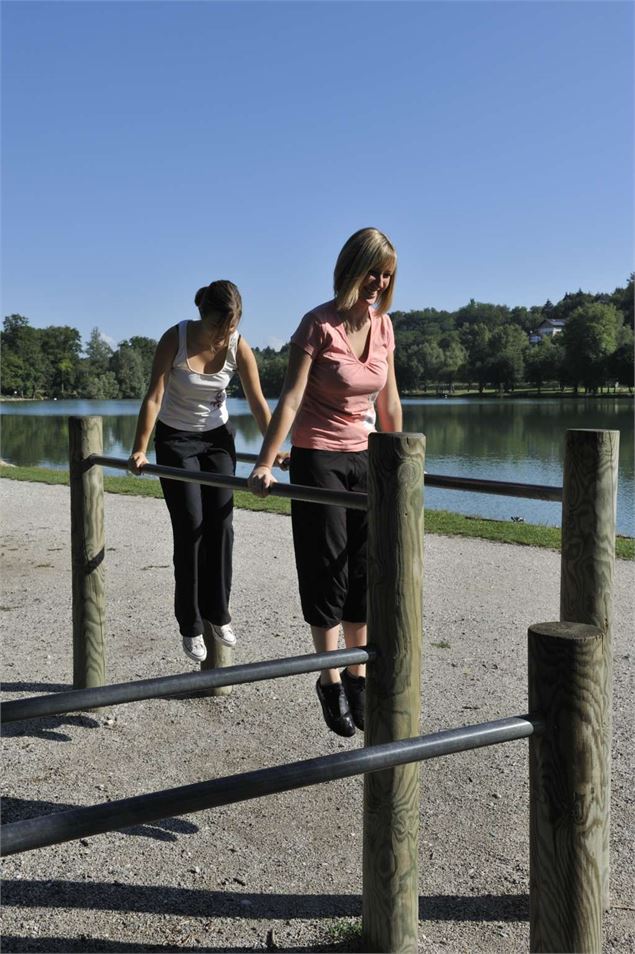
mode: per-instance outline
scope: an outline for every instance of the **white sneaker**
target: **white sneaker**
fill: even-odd
[[[213,637],[219,642],[229,647],[234,647],[236,644],[236,636],[230,623],[226,624],[220,625],[210,623],[205,621]]]
[[[191,659],[197,662],[203,662],[207,656],[207,651],[204,639],[202,635],[198,635],[194,637],[183,637],[182,643],[185,654]]]

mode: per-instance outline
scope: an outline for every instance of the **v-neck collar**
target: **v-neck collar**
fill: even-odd
[[[338,311],[339,323],[339,330],[346,343],[348,349],[352,357],[361,365],[366,365],[369,361],[371,350],[371,338],[373,327],[373,311],[370,305],[368,307],[368,315],[370,323],[364,349],[362,353],[366,352],[366,359],[357,356],[351,346],[345,327],[345,322]]]

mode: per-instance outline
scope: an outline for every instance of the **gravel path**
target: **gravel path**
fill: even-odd
[[[362,778],[356,778],[190,815],[11,857],[4,862],[3,951],[167,952],[360,950],[354,935],[361,911],[361,836]],[[238,687],[227,698],[155,700],[8,726],[3,739],[4,779],[3,822],[361,746],[361,734],[349,741],[327,733],[309,675]],[[422,771],[419,950],[429,952],[508,952],[528,949],[528,795],[526,741],[424,763]],[[526,631],[529,624],[558,618],[559,554],[467,539],[428,536],[426,540],[425,626],[422,728],[424,732],[523,713],[526,709]],[[3,699],[67,689],[71,679],[71,597],[68,488],[0,480],[2,543]],[[117,682],[187,671],[172,613],[172,579],[169,525],[162,501],[106,495],[108,681]],[[234,620],[239,639],[236,663],[312,651],[297,599],[288,517],[239,511],[236,516]],[[632,622],[635,608],[634,565],[617,561],[612,832],[612,909],[606,919],[606,952],[635,951],[632,874],[635,869],[633,826]]]

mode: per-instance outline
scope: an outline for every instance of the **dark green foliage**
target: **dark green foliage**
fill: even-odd
[[[559,302],[526,308],[474,301],[452,312],[431,308],[391,313],[396,341],[395,366],[400,392],[452,392],[460,382],[467,390],[493,388],[510,392],[525,382],[541,387],[568,385],[594,391],[609,386],[633,387],[633,275],[625,286],[608,293],[568,292]],[[24,397],[52,397],[75,396],[102,399],[141,398],[148,384],[156,341],[134,335],[112,349],[97,327],[92,331],[82,358],[79,333],[68,326],[32,329],[26,317],[14,314],[5,318],[2,336],[2,393]],[[277,351],[272,348],[254,349],[264,395],[277,399],[284,383],[289,345]],[[529,336],[547,318],[565,321],[562,332],[537,344],[529,344]],[[236,376],[229,390],[232,395],[243,396],[239,380]]]

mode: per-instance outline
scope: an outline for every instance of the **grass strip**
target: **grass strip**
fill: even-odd
[[[468,516],[442,510],[427,509],[425,515],[425,528],[428,533],[477,538],[513,544],[560,550],[561,529],[548,526]],[[162,498],[161,486],[157,478],[127,476],[104,476],[105,492]],[[17,480],[68,485],[69,477],[67,471],[30,467],[1,466],[0,477]],[[234,495],[235,506],[240,509],[282,514],[290,514],[290,500],[272,497],[260,499],[244,491],[236,491]],[[635,538],[616,536],[616,556],[621,559],[635,560]]]

